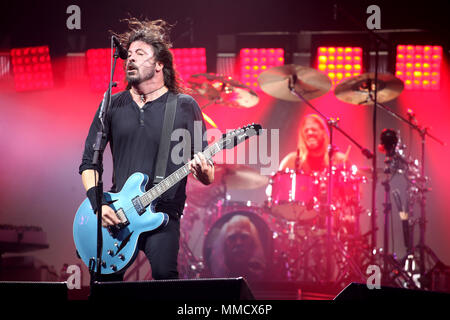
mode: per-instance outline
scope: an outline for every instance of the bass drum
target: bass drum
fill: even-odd
[[[264,219],[259,215],[251,211],[251,208],[247,208],[230,212],[224,214],[212,225],[205,238],[205,242],[203,248],[203,258],[210,277],[243,277],[248,281],[266,279],[272,267],[273,255],[273,233]]]

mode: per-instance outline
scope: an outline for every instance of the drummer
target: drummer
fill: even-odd
[[[322,118],[316,114],[308,114],[301,119],[298,134],[298,144],[297,151],[292,152],[285,156],[280,163],[279,170],[291,169],[302,170],[305,174],[309,174],[313,172],[322,172],[329,166],[329,155],[328,151],[329,141],[329,132],[327,126]],[[332,165],[339,167],[346,167],[348,156],[350,150],[350,146],[345,154],[336,150],[335,149],[332,155]]]

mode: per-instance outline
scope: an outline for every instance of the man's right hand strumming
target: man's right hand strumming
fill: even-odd
[[[102,208],[102,225],[103,227],[107,227],[119,224],[120,222],[115,212],[111,207],[107,205],[103,205]]]

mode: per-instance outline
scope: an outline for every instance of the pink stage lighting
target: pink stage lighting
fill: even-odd
[[[91,49],[87,50],[86,55],[87,60],[88,74],[90,82],[90,88],[94,91],[105,91],[108,87],[110,79],[111,63],[111,50],[107,48],[102,49]],[[117,62],[113,80],[118,84],[114,91],[119,90],[125,89],[123,63],[123,59],[117,59]]]
[[[10,51],[12,65],[13,69],[15,85],[16,91],[26,91],[53,88],[53,78],[52,69],[48,46],[39,46],[37,47],[15,48]]]
[[[317,51],[317,69],[327,75],[332,81],[334,87],[344,79],[360,75],[362,71],[362,48],[358,47],[319,47]]]
[[[429,45],[424,46],[418,45],[397,45],[396,66],[396,76],[400,79],[404,81],[405,89],[410,90],[438,90],[440,87],[440,79],[442,55],[442,47]]]
[[[170,49],[174,57],[174,64],[177,71],[180,77],[185,82],[191,75],[201,73],[206,73],[206,52],[205,48],[178,48],[174,49]]]
[[[261,73],[272,67],[284,65],[284,49],[278,48],[244,48],[240,50],[239,58],[240,66],[240,78],[241,82],[255,90],[259,90],[259,87],[257,79],[260,74]]]

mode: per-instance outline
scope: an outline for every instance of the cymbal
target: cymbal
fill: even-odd
[[[261,73],[258,78],[258,82],[262,90],[266,93],[278,99],[290,101],[302,101],[297,97],[289,90],[289,84],[290,78],[296,78],[294,90],[308,100],[316,98],[325,94],[331,89],[331,81],[328,76],[315,69],[298,65],[290,64],[292,65],[286,65],[273,67]]]
[[[187,81],[194,92],[200,95],[209,100],[213,100],[214,101],[220,98],[220,92],[212,85],[212,81],[216,79],[212,77],[214,75],[206,74],[197,74],[191,76]]]
[[[369,87],[372,91],[376,88],[375,79],[375,73],[366,73],[358,76],[347,79],[343,81],[338,85],[336,87],[334,91],[336,98],[344,102],[357,105],[373,105],[373,101],[369,95]],[[395,99],[403,91],[404,85],[402,81],[391,74],[378,74],[377,102],[382,103]]]
[[[192,75],[187,81],[193,90],[207,99],[217,104],[223,104],[230,107],[239,108],[249,108],[255,106],[259,102],[259,98],[256,92],[249,87],[236,80],[231,77],[222,76],[213,74],[203,73]]]
[[[217,179],[226,185],[227,189],[235,189],[242,190],[255,189],[266,186],[269,182],[269,177],[261,175],[257,170],[250,167],[244,165],[234,164],[215,164],[215,178]]]

